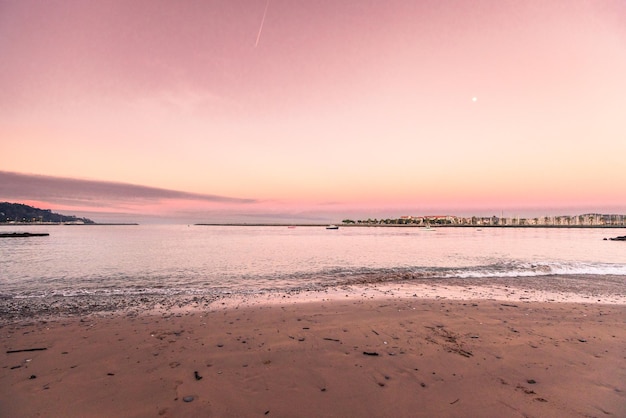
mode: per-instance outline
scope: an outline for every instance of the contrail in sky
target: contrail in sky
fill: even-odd
[[[266,6],[264,12],[260,26],[257,36],[255,46],[255,49],[258,45],[263,27],[270,0],[267,0]]]

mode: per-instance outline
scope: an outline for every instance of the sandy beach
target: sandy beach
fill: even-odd
[[[477,287],[407,284],[345,288],[301,295],[275,295],[243,299],[172,305],[155,309],[128,309],[88,314],[5,319],[1,324],[0,417],[347,417],[583,417],[626,416],[626,306],[623,285],[600,297],[589,289],[552,292],[504,288],[495,280]]]

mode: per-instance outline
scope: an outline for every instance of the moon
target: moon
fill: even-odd
[[[478,100],[476,96],[475,96],[471,98],[472,102],[477,102],[477,100]]]

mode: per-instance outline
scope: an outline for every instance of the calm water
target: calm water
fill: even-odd
[[[58,226],[2,227],[1,232],[26,231],[51,233],[48,237],[0,239],[0,295],[17,297],[90,294],[205,294],[250,292],[271,289],[308,288],[333,284],[356,283],[372,274],[384,280],[397,280],[399,276],[444,280],[448,277],[512,277],[524,281],[524,277],[557,274],[626,275],[626,242],[603,241],[604,237],[626,235],[626,229],[559,229],[441,228],[431,231],[415,228],[342,228],[330,231],[322,227],[232,227],[172,225],[163,226]]]

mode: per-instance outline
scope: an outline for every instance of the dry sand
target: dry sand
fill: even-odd
[[[341,289],[296,297],[282,295],[228,303],[222,300],[200,308],[142,312],[130,311],[79,316],[5,321],[1,326],[0,417],[462,417],[626,417],[626,308],[623,292],[608,304],[588,294],[570,293],[571,299],[541,294],[491,286],[472,288],[394,285]],[[7,352],[35,348],[46,350]]]

